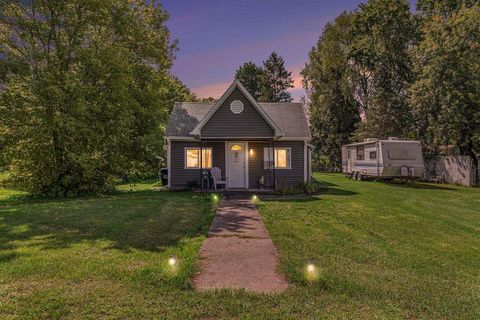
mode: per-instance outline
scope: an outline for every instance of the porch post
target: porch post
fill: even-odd
[[[201,191],[203,191],[203,140],[200,140],[200,156],[199,154],[200,160],[200,177]]]
[[[275,140],[272,140],[273,146],[273,189],[275,192],[276,188],[276,179],[275,162]]]
[[[269,151],[271,148],[273,151],[273,146],[272,141],[269,145],[268,149],[267,147],[268,153],[268,160],[269,178],[269,187],[270,191],[273,191],[272,185],[273,177],[272,172],[273,168],[271,167],[272,165],[272,161],[271,154]]]

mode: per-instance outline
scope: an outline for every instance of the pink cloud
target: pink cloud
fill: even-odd
[[[302,82],[303,78],[300,73],[302,71],[303,67],[304,66],[295,66],[297,67],[290,68],[290,70],[292,73],[292,77],[294,81],[293,85],[295,86],[290,90],[294,90],[303,89],[303,85]]]
[[[193,92],[200,98],[205,98],[212,97],[216,99],[220,98],[223,93],[224,93],[231,83],[230,81],[228,82],[219,82],[205,85],[192,88],[192,92]],[[288,69],[292,71],[292,77],[294,81],[294,87],[288,90],[293,93],[295,100],[299,99],[303,95],[305,94],[302,83],[303,77],[299,74],[304,66],[295,66],[295,67]]]
[[[218,83],[210,84],[193,88],[192,91],[200,98],[205,98],[212,97],[216,99],[220,98],[221,96],[227,89],[231,83],[232,82],[220,82]]]

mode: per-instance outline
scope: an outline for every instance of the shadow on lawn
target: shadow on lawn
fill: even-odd
[[[429,183],[415,182],[404,182],[396,180],[392,180],[394,181],[380,181],[380,182],[389,186],[397,187],[400,188],[413,189],[434,190],[456,191],[457,191],[457,189],[446,186],[430,184]]]
[[[319,184],[323,185],[326,187],[322,194],[336,195],[343,196],[351,196],[359,194],[358,192],[338,188],[338,185],[330,182],[323,181],[319,181]]]
[[[314,196],[310,196],[304,195],[306,196],[285,196],[265,197],[261,197],[261,200],[265,202],[305,202],[320,201],[321,199],[321,195]]]
[[[14,241],[22,242],[27,241],[26,245],[40,247],[44,249],[56,249],[65,248],[77,243],[88,241],[105,240],[111,242],[111,247],[127,251],[133,248],[151,251],[161,251],[168,247],[177,245],[181,239],[194,237],[200,234],[205,234],[212,216],[208,197],[201,194],[160,192],[150,191],[137,191],[135,192],[124,192],[102,197],[61,200],[12,200],[0,201],[0,257],[0,261],[10,260],[16,257],[1,251],[15,249],[18,244]]]

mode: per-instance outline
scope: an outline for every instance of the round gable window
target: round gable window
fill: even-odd
[[[241,113],[244,109],[244,107],[243,103],[239,100],[235,100],[230,104],[230,108],[233,113],[237,114]]]

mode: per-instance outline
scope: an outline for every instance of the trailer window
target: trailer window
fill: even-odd
[[[365,156],[364,158],[364,146],[358,146],[357,149],[357,160],[364,160]]]
[[[351,149],[347,150],[347,159],[349,159],[350,161],[351,157],[351,150],[349,150]]]
[[[395,148],[391,148],[388,152],[389,158],[393,160],[415,160],[416,158],[415,151],[413,150],[406,149],[399,147]]]
[[[377,152],[375,151],[371,151],[370,154],[370,159],[375,160],[377,157]]]

